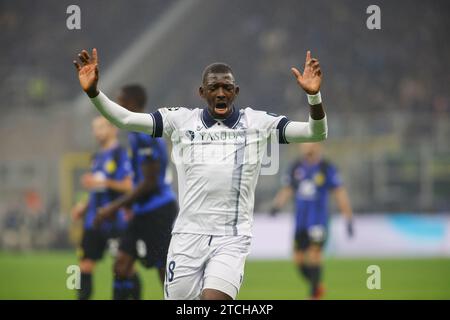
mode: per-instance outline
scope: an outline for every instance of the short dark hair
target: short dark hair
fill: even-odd
[[[130,85],[126,85],[121,88],[121,90],[126,97],[126,98],[130,99],[136,104],[135,107],[142,109],[146,106],[147,98],[145,90],[142,86],[136,84],[132,84]]]
[[[205,83],[207,76],[212,73],[229,73],[233,74],[233,72],[230,66],[224,63],[218,62],[208,65],[204,70],[202,76],[202,83]]]

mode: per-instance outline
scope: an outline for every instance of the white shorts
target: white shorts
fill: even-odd
[[[218,290],[225,293],[235,299],[240,288],[243,278],[245,261],[250,249],[251,238],[247,236],[215,236],[195,234],[180,233],[176,233],[172,235],[167,257],[166,274],[164,289],[165,299],[172,300],[190,300],[199,299],[203,289],[208,288]]]

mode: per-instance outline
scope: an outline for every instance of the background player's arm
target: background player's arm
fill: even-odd
[[[76,221],[82,218],[86,214],[88,206],[88,203],[86,202],[79,202],[72,208],[71,213],[72,220]]]
[[[333,195],[337,204],[338,208],[341,213],[345,218],[347,223],[347,232],[349,236],[353,236],[353,225],[352,220],[353,214],[347,190],[344,186],[339,186],[333,190]]]
[[[94,174],[90,173],[85,173],[81,178],[81,183],[84,188],[90,191],[95,189],[102,188],[108,188],[114,191],[121,193],[125,193],[131,191],[132,187],[132,180],[129,176],[119,180],[111,179],[97,178]]]
[[[105,181],[105,187],[114,191],[121,193],[126,193],[131,191],[132,189],[132,178],[129,176],[121,180],[107,179]]]
[[[353,214],[352,209],[347,191],[345,187],[341,186],[334,189],[333,194],[334,197],[338,207],[343,216],[347,219],[352,219]]]
[[[310,115],[309,122],[302,122],[292,121],[287,124],[285,130],[285,137],[288,142],[313,142],[325,140],[327,136],[327,121],[324,109],[321,100],[316,94],[320,96],[320,88],[322,77],[319,61],[315,58],[311,58],[311,53],[307,50],[303,75],[296,67],[291,69],[300,87],[306,92],[308,96],[314,96],[308,99],[310,106]]]
[[[112,202],[108,205],[104,207],[99,209],[97,215],[99,221],[110,218],[122,207],[127,207],[131,206],[134,202],[145,197],[149,197],[153,193],[157,192],[158,188],[158,181],[157,181],[160,168],[160,164],[159,161],[150,161],[142,164],[141,168],[144,178],[132,191],[119,198]]]
[[[293,195],[293,191],[292,187],[288,186],[284,186],[276,195],[272,203],[271,214],[271,215],[275,215],[280,209],[284,207],[287,202],[291,199]]]
[[[102,115],[119,128],[134,131],[143,132],[148,134],[152,134],[154,125],[154,121],[151,115],[143,113],[137,113],[131,112],[107,98],[98,88],[99,73],[98,68],[98,61],[97,50],[94,48],[92,52],[92,58],[85,49],[79,55],[78,53],[79,62],[73,61],[78,73],[80,84],[83,90],[90,97],[92,102]]]

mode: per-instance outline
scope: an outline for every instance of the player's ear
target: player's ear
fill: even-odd
[[[205,98],[204,95],[204,91],[203,86],[200,86],[199,89],[199,93],[200,97]]]
[[[240,90],[239,86],[236,86],[235,89],[235,95],[237,96],[239,94]]]

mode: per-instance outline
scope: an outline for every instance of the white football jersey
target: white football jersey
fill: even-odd
[[[173,142],[172,159],[177,167],[180,211],[172,233],[187,233],[213,235],[242,235],[251,236],[251,228],[253,220],[254,195],[262,161],[269,137],[276,138],[278,143],[287,143],[284,132],[289,121],[286,117],[247,108],[239,110],[234,107],[232,113],[224,120],[215,120],[206,109],[174,108],[162,108],[151,114],[155,122],[153,137],[167,136]]]

